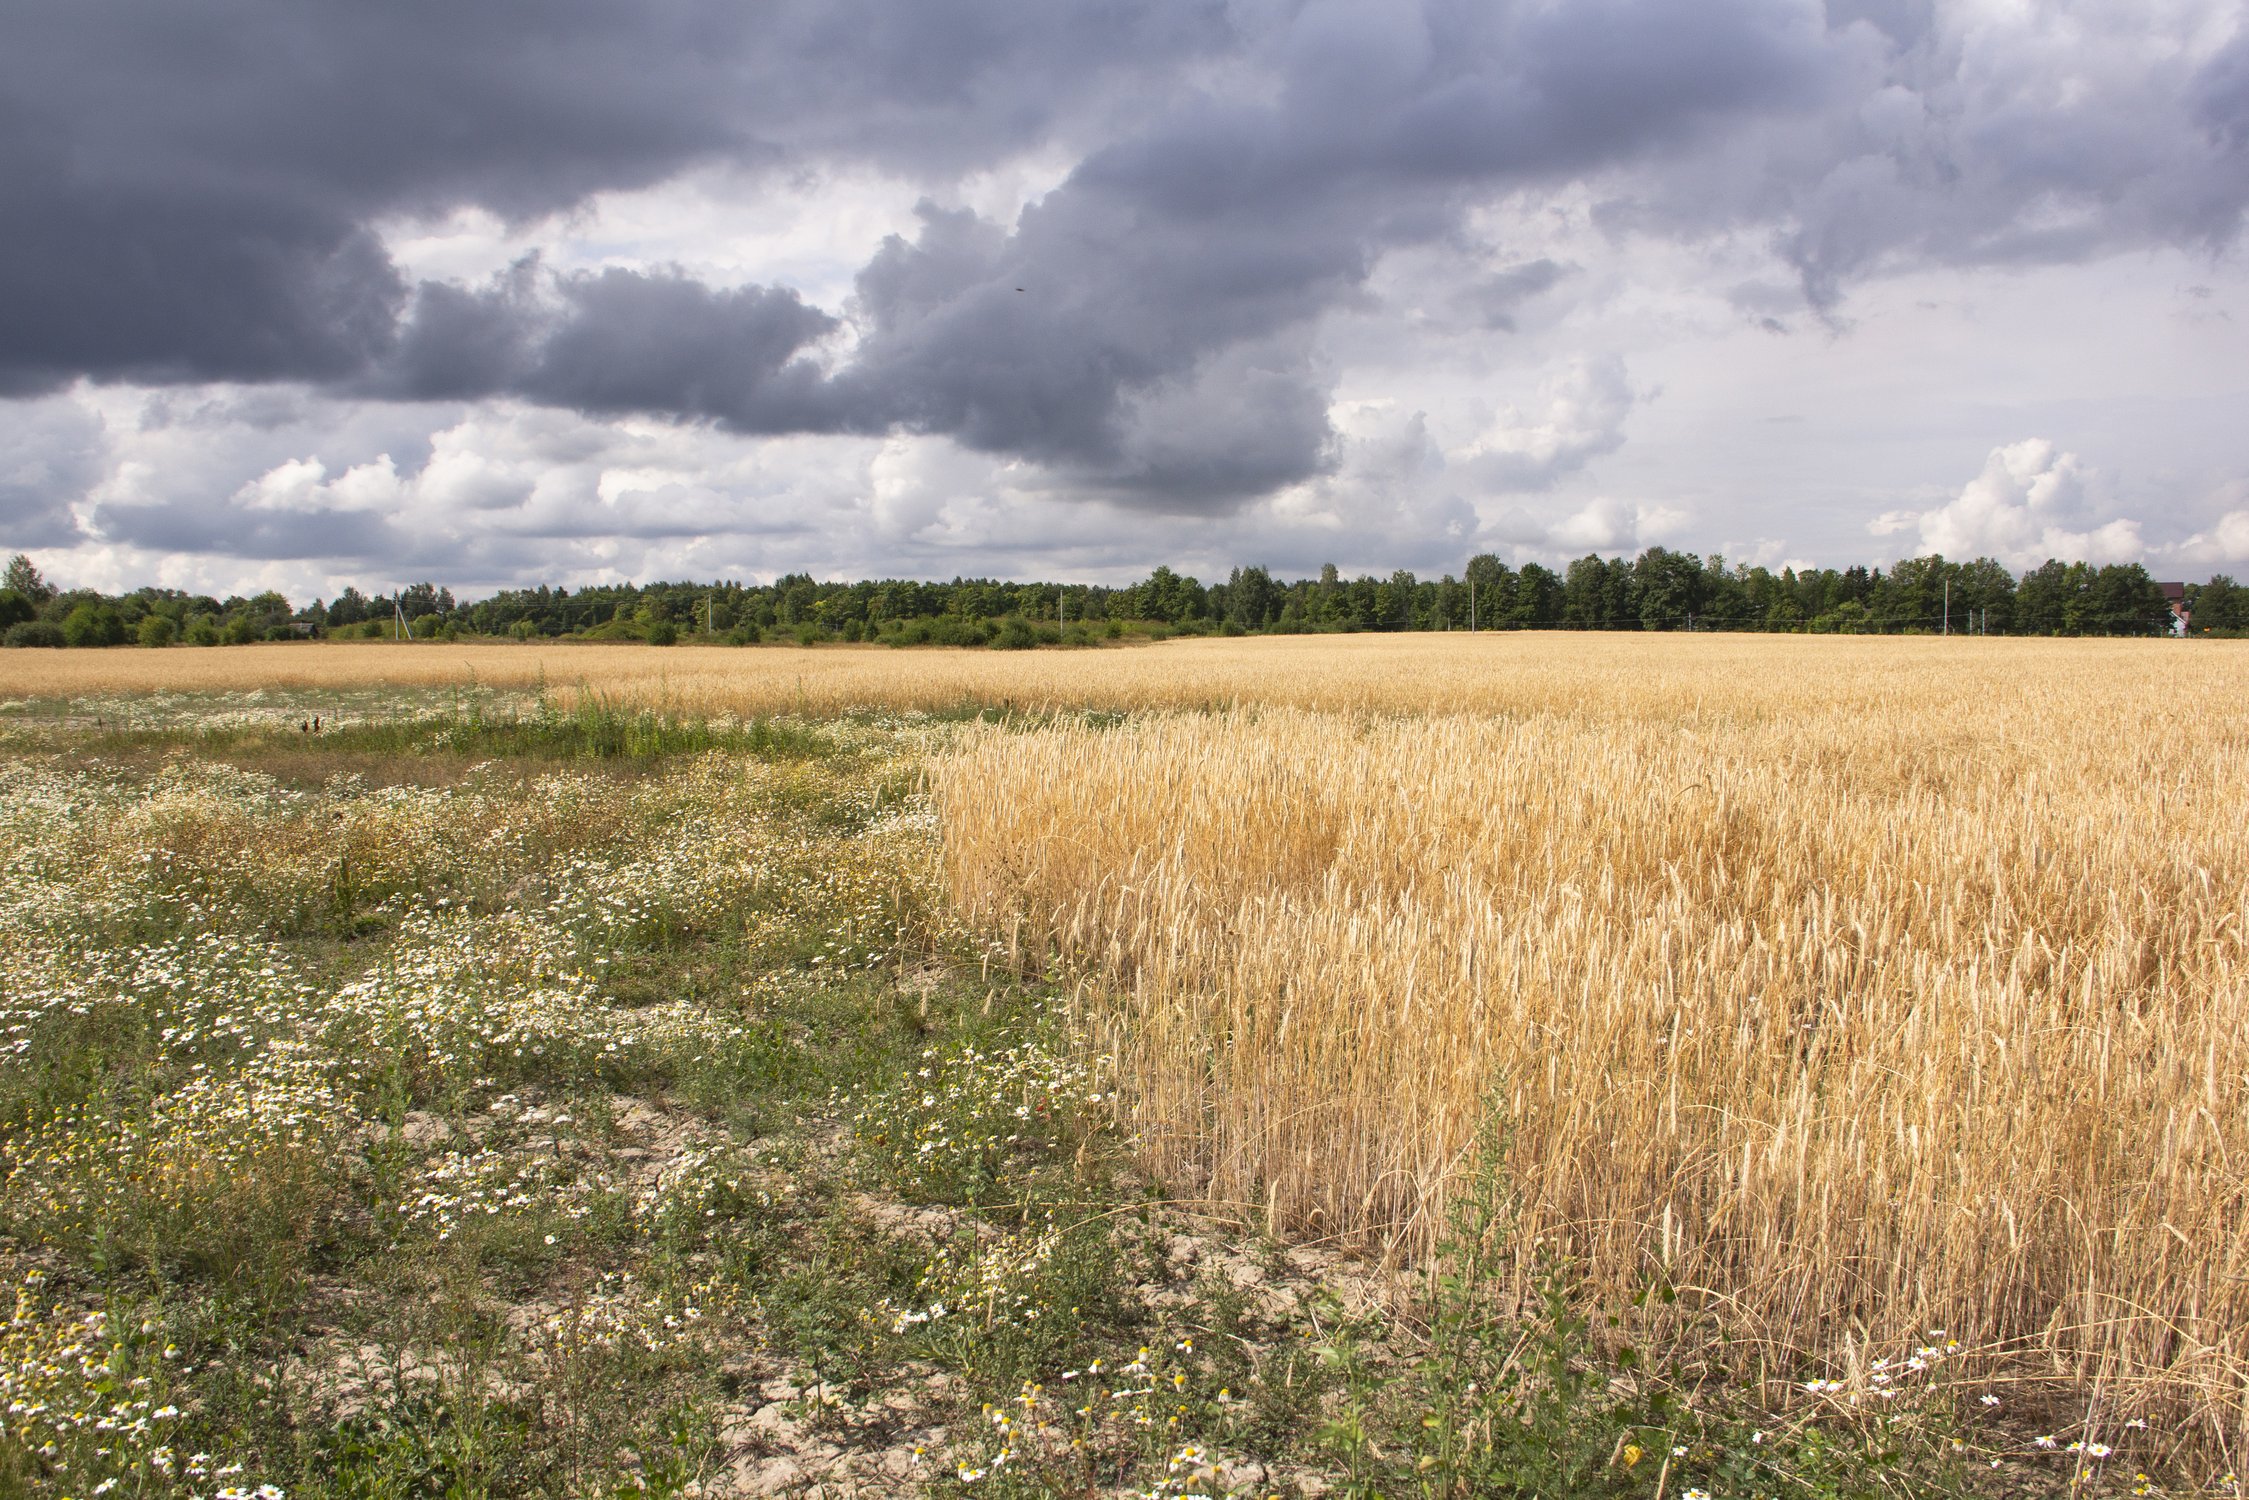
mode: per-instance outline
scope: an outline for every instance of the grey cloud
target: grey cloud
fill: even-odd
[[[370,389],[411,399],[468,399],[501,395],[591,413],[653,412],[685,420],[714,420],[741,432],[814,429],[829,422],[820,374],[797,355],[837,327],[834,317],[807,306],[791,291],[758,287],[715,290],[675,272],[645,273],[613,268],[597,273],[547,277],[535,262],[525,262],[482,290],[428,283],[421,288],[394,355],[370,378]]]
[[[2249,197],[2249,38],[2206,61],[2144,64],[2102,34],[2137,22],[2091,5],[2025,45],[1964,30],[1925,0],[1572,0],[1322,0],[1269,4],[1142,0],[1079,8],[1018,0],[638,0],[626,7],[593,0],[217,0],[197,6],[14,0],[0,72],[0,394],[41,390],[72,379],[304,381],[341,394],[410,401],[509,398],[596,414],[642,412],[753,433],[925,433],[1045,467],[1056,483],[1154,510],[1215,510],[1334,469],[1321,320],[1367,302],[1366,282],[1386,254],[1459,235],[1468,210],[1589,177],[1611,194],[1603,223],[1684,235],[1747,224],[1771,230],[1811,302],[1833,308],[1853,279],[1894,261],[2063,261],[2122,244],[2227,242]],[[968,173],[1060,141],[1077,159],[1065,182],[1007,224],[933,206],[862,268],[851,307],[818,310],[784,287],[714,288],[667,270],[556,276],[530,261],[488,286],[407,285],[369,228],[386,218],[479,205],[522,224],[716,160],[781,172],[844,162],[907,175],[941,191]],[[1611,419],[1487,459],[1487,483],[1531,488],[1615,448],[1629,397]],[[1481,327],[1506,333],[1514,305],[1555,285],[1561,268],[1536,260],[1497,274],[1472,295]],[[845,363],[822,366],[840,314],[853,324]],[[284,528],[244,533],[245,544],[298,546]]]
[[[1550,259],[1541,258],[1508,267],[1485,276],[1469,290],[1466,300],[1472,314],[1484,328],[1512,333],[1516,327],[1515,315],[1522,304],[1558,285],[1571,273],[1570,269]]]
[[[2053,264],[2154,244],[2222,249],[2239,235],[2249,188],[2249,30],[2200,65],[2175,51],[2163,56],[2145,47],[2145,18],[2094,4],[2031,10],[2007,32],[1995,24],[1930,29],[1892,59],[1850,116],[1837,119],[1826,151],[1783,166],[1778,187],[1795,222],[1780,242],[1815,305],[1833,308],[1852,279],[1884,264]]]
[[[0,171],[0,395],[47,390],[78,375],[143,381],[347,379],[379,354],[405,304],[405,287],[367,226],[378,218],[478,205],[520,221],[573,206],[600,190],[648,186],[708,158],[786,167],[837,155],[900,169],[952,173],[1036,143],[1114,93],[1103,81],[1148,74],[1220,42],[1225,29],[1214,5],[1135,3],[1080,9],[998,0],[791,0],[752,8],[723,0],[497,0],[461,6],[406,0],[218,0],[185,8],[152,0],[16,0],[0,55]]]
[[[0,550],[70,546],[83,538],[72,502],[96,482],[105,464],[102,425],[72,402],[22,402],[11,414],[17,419],[0,426]]]
[[[97,518],[103,538],[150,550],[181,554],[215,554],[288,560],[322,558],[393,558],[414,553],[413,542],[380,515],[336,510],[298,511],[252,510],[229,505],[128,502],[103,504]]]
[[[2228,44],[2197,72],[2189,92],[2192,118],[2211,134],[2212,138],[2234,154],[2249,152],[2249,24],[2244,24]]]
[[[1935,23],[1935,0],[1823,0],[1827,24],[1835,30],[1857,23],[1864,23],[1884,35],[1893,46],[1902,49],[1912,47],[1926,37]]]
[[[1270,44],[1275,82],[1267,97],[1205,96],[1094,152],[1010,231],[928,207],[917,237],[891,241],[860,276],[858,305],[867,333],[836,394],[857,422],[948,434],[973,448],[1030,457],[1102,492],[1168,507],[1222,506],[1324,472],[1334,440],[1324,414],[1332,379],[1307,334],[1328,311],[1354,303],[1383,253],[1453,234],[1466,205],[1584,168],[1677,149],[1706,121],[1737,112],[1789,107],[1815,94],[1817,36],[1762,0],[1703,7],[1684,21],[1675,6],[1610,0],[1565,8],[1456,4],[1304,7]],[[1560,272],[1534,265],[1510,291],[1526,296]]]

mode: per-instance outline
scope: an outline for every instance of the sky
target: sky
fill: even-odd
[[[455,0],[0,0],[0,540],[69,585],[324,595],[430,578],[458,590],[630,580],[992,576],[1116,583],[1173,568],[1455,572],[1479,550],[1519,563],[1666,546],[1750,563],[1836,566],[1922,554],[2144,562],[2162,578],[2249,573],[2249,2],[2183,0]]]

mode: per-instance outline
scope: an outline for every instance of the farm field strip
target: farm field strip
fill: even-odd
[[[78,714],[142,712],[148,695],[183,700],[174,711],[193,713],[196,695],[217,695],[217,713],[314,712],[330,693],[348,710],[373,689],[402,690],[420,704],[469,701],[482,692],[517,701],[542,693],[565,702],[587,693],[609,703],[705,716],[828,715],[866,710],[947,712],[968,705],[1025,711],[1278,706],[1347,711],[1690,717],[1701,712],[1778,719],[1816,710],[1846,689],[1868,714],[1952,713],[2077,681],[2135,683],[2150,673],[2185,692],[2234,691],[2249,668],[2249,644],[2230,642],[1455,632],[1194,639],[1083,650],[1002,651],[848,646],[746,648],[586,644],[316,642],[199,649],[0,652],[0,722],[79,704]]]

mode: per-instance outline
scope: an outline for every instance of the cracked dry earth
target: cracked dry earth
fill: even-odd
[[[797,1496],[817,1500],[919,1493],[953,1479],[953,1438],[978,1426],[991,1393],[928,1359],[900,1358],[854,1388],[776,1350],[754,1316],[732,1339],[713,1340],[704,1352],[732,1397],[712,1413],[712,1444],[682,1494],[699,1497]],[[1231,1299],[1235,1312],[1226,1331],[1252,1368],[1319,1331],[1324,1313],[1360,1314],[1384,1306],[1388,1285],[1372,1266],[1320,1248],[1262,1243],[1225,1226],[1166,1209],[1122,1223],[1117,1245],[1134,1273],[1124,1293],[1157,1331],[1197,1334],[1208,1328],[1212,1296]],[[570,1132],[571,1115],[527,1088],[462,1117],[409,1111],[395,1137],[427,1175],[462,1157],[509,1153],[570,1165],[563,1182],[593,1182],[643,1202],[691,1161],[730,1144],[724,1127],[656,1100],[611,1094],[598,1139]],[[434,1397],[472,1381],[486,1397],[533,1400],[542,1371],[481,1366],[457,1349],[367,1336],[382,1310],[366,1288],[329,1281],[314,1300],[325,1312],[308,1326],[305,1350],[281,1374],[302,1405],[344,1420],[419,1393]],[[762,1200],[841,1215],[899,1254],[925,1261],[964,1237],[989,1241],[1001,1231],[960,1207],[907,1202],[852,1183],[850,1129],[837,1120],[809,1118],[778,1140],[753,1142],[751,1156],[776,1163],[753,1173]],[[592,1278],[565,1262],[543,1284],[496,1297],[498,1316],[512,1334],[528,1338],[566,1316]],[[1221,1462],[1215,1476],[1220,1493],[1322,1495],[1331,1486],[1319,1471],[1301,1464],[1236,1456]]]
[[[800,1385],[784,1374],[758,1385],[755,1399],[729,1410],[720,1429],[721,1467],[692,1491],[704,1497],[795,1496],[818,1500],[897,1495],[922,1490],[955,1425],[979,1418],[960,1378],[925,1362],[909,1362],[889,1372],[886,1388],[856,1402],[837,1384]],[[1152,1312],[1190,1315],[1182,1321],[1191,1327],[1209,1276],[1253,1300],[1258,1337],[1247,1344],[1253,1363],[1302,1333],[1315,1302],[1333,1295],[1354,1311],[1378,1305],[1379,1288],[1366,1270],[1328,1252],[1294,1246],[1261,1260],[1214,1228],[1198,1230],[1183,1219],[1153,1234],[1151,1278],[1133,1289]],[[1329,1481],[1310,1467],[1247,1458],[1222,1463],[1216,1476],[1222,1493],[1261,1494],[1280,1488],[1307,1498],[1328,1493]],[[862,1200],[863,1209],[909,1233],[950,1227],[942,1213]]]

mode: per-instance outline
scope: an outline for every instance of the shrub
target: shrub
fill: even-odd
[[[668,646],[675,645],[679,638],[678,626],[668,619],[659,619],[648,627],[646,637],[649,644],[657,646]]]
[[[140,646],[152,648],[160,648],[173,645],[179,634],[177,623],[168,616],[157,614],[144,616],[138,628],[137,635]]]
[[[0,631],[36,618],[36,607],[33,601],[21,591],[13,588],[0,588]]]
[[[222,636],[219,624],[215,617],[207,613],[195,615],[187,624],[183,634],[184,641],[190,645],[207,647],[221,644]]]
[[[1011,615],[1003,619],[996,634],[991,642],[991,648],[997,650],[1018,650],[1035,648],[1039,643],[1038,635],[1029,622],[1019,615]]]
[[[20,622],[9,627],[4,638],[7,647],[42,647],[59,648],[64,645],[64,638],[60,629],[52,622],[33,620]]]
[[[123,623],[112,606],[82,603],[70,611],[62,623],[61,632],[64,644],[73,647],[105,647],[121,643],[125,636]]]

